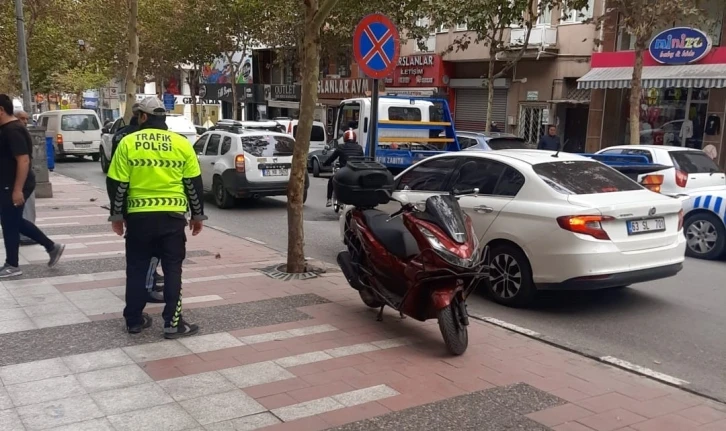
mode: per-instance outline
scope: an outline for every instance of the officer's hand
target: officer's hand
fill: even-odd
[[[192,232],[192,236],[196,236],[197,235],[202,231],[203,227],[203,222],[200,220],[190,220],[189,225]]]
[[[116,221],[112,222],[112,228],[113,232],[120,236],[123,236],[125,228],[125,221]]]

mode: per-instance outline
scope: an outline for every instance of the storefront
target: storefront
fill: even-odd
[[[723,129],[726,112],[726,48],[711,46],[721,40],[720,28],[715,35],[695,28],[677,27],[659,32],[650,43],[648,51],[644,53],[642,83],[639,106],[640,144],[668,145],[703,149],[714,156],[721,166],[725,166]],[[587,151],[594,151],[608,146],[630,144],[630,86],[635,56],[633,51],[595,53],[592,57],[592,70],[578,80],[578,88],[592,90],[587,135]]]
[[[435,96],[449,99],[449,89],[448,84],[451,73],[450,67],[442,60],[440,55],[432,54],[401,56],[393,74],[384,80],[386,87],[386,94],[425,97]]]
[[[294,119],[299,117],[299,107],[301,95],[301,86],[297,84],[286,85],[284,84],[276,85],[265,85],[265,96],[267,101],[266,108],[266,117],[260,115],[259,119],[266,118],[272,119],[277,118],[292,118]]]
[[[256,91],[254,84],[235,84],[236,101],[233,96],[232,84],[201,84],[199,90],[199,98],[206,102],[217,103],[221,103],[221,114],[218,118],[233,119],[233,104],[237,103],[238,120],[256,120],[255,106],[262,97],[262,90]]]
[[[456,130],[467,131],[485,131],[487,114],[488,98],[488,91],[485,80],[479,79],[451,79],[449,85],[454,91],[454,117]],[[496,124],[502,129],[506,123],[509,80],[504,78],[499,78],[494,81],[491,122]]]

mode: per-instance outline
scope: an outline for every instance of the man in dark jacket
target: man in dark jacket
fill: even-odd
[[[146,286],[149,293],[148,301],[154,303],[164,303],[163,292],[163,287],[164,281],[163,276],[157,271],[160,263],[159,258],[153,257],[150,266],[147,276]],[[132,106],[132,117],[128,125],[118,130],[112,138],[112,159],[119,144],[124,137],[140,130],[139,119],[140,112],[138,102]]]
[[[362,147],[357,142],[357,136],[353,129],[349,129],[344,134],[344,144],[336,149],[333,153],[323,164],[325,166],[330,166],[337,160],[339,160],[340,168],[345,167],[349,159],[355,157],[363,157],[364,153]],[[333,183],[332,184],[332,177],[328,180],[327,191],[327,200],[326,207],[332,206]]]
[[[538,144],[537,149],[543,150],[556,151],[560,150],[560,139],[557,135],[557,129],[555,125],[549,125],[548,128],[548,132],[546,135],[542,136]]]

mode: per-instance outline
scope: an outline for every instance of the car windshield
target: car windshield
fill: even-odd
[[[312,142],[325,142],[325,132],[323,127],[315,125],[314,124],[311,131],[310,140]],[[296,136],[298,126],[297,125],[293,127],[293,136]]]
[[[533,169],[538,176],[553,189],[560,193],[570,195],[581,195],[642,190],[643,187],[617,171],[596,161],[585,161],[570,160],[562,161],[541,163],[533,165]]]
[[[98,120],[96,116],[92,114],[67,114],[61,116],[61,130],[66,131],[92,131],[99,130],[100,128]]]
[[[272,156],[289,156],[293,154],[293,149],[295,141],[291,138],[283,136],[261,135],[257,136],[243,136],[240,138],[245,152],[255,157]]]
[[[492,138],[487,141],[488,146],[493,150],[514,149],[524,149],[528,148],[526,145],[525,140],[521,138],[511,137],[499,137],[495,138]]]
[[[670,154],[676,168],[689,174],[706,173],[712,173],[721,171],[714,161],[703,152],[697,151],[672,151]]]

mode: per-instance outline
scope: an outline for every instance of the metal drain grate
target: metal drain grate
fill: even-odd
[[[255,269],[268,277],[278,280],[286,281],[301,280],[307,280],[316,278],[321,274],[325,273],[325,270],[320,268],[309,267],[309,271],[302,273],[288,273],[284,271],[286,264],[276,264],[268,267]]]

